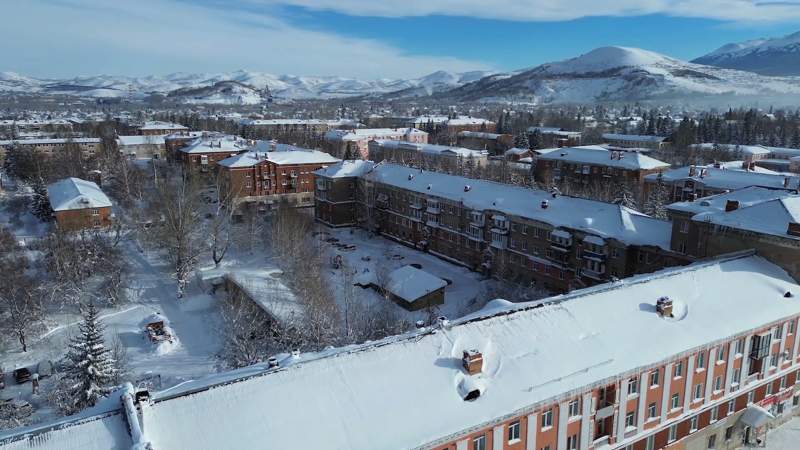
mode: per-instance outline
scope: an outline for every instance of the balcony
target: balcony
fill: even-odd
[[[496,233],[502,235],[506,235],[508,234],[508,230],[504,228],[500,228],[494,227],[490,229],[492,233]]]
[[[607,258],[607,254],[605,252],[601,252],[592,250],[584,249],[582,253],[582,258],[593,260],[599,262],[605,262]]]
[[[605,278],[604,272],[599,272],[591,269],[583,268],[581,270],[581,274],[586,277],[597,281],[603,281]]]
[[[439,207],[428,206],[426,209],[426,212],[430,214],[435,214],[437,215],[441,213],[441,211]]]
[[[413,209],[420,210],[423,208],[423,205],[419,203],[410,203],[409,206],[409,208]]]

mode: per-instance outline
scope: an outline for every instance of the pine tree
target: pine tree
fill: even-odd
[[[53,211],[51,207],[46,187],[43,180],[39,179],[33,186],[34,193],[30,207],[33,214],[41,220],[46,222],[52,220],[53,215]]]
[[[668,191],[661,178],[661,174],[660,173],[655,187],[653,189],[649,194],[647,199],[643,205],[643,212],[651,217],[667,220],[667,213],[666,206],[668,202]]]
[[[519,132],[515,137],[514,142],[514,146],[517,148],[526,149],[530,149],[530,144],[526,133],[524,132]]]
[[[624,182],[618,184],[617,188],[617,192],[613,201],[613,203],[636,210],[638,210],[635,196],[629,184]]]
[[[67,385],[69,393],[67,397],[71,403],[71,411],[76,412],[88,407],[94,406],[102,397],[106,397],[112,390],[116,369],[110,350],[105,347],[103,335],[104,327],[98,319],[98,312],[93,303],[89,303],[83,313],[83,321],[79,326],[79,334],[71,340],[70,349],[67,355],[66,377],[69,381]]]

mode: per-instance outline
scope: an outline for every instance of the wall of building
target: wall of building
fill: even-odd
[[[57,224],[60,229],[67,231],[78,231],[86,229],[101,228],[105,228],[112,225],[111,214],[112,212],[110,207],[105,207],[101,208],[92,208],[54,212]]]

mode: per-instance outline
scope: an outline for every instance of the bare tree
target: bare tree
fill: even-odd
[[[228,251],[232,243],[232,239],[233,215],[235,206],[234,201],[235,197],[233,192],[225,181],[220,171],[217,175],[213,188],[216,202],[213,209],[210,227],[210,247],[213,261],[217,268]]]

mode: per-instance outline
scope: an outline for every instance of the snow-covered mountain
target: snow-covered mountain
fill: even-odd
[[[580,56],[505,75],[496,74],[452,90],[443,94],[456,100],[473,101],[520,101],[540,104],[553,103],[583,103],[600,101],[675,100],[692,100],[738,96],[773,96],[800,95],[800,77],[766,77],[754,73],[689,63],[646,50],[623,47],[602,47]]]
[[[382,94],[399,91],[417,90],[419,95],[450,89],[478,79],[490,73],[485,71],[458,73],[440,71],[417,79],[390,79],[368,80],[332,76],[310,77],[290,75],[275,75],[267,73],[240,70],[234,72],[214,74],[206,73],[176,73],[164,76],[135,77],[102,75],[64,79],[41,79],[28,77],[11,72],[0,72],[0,92],[18,92],[71,95],[86,97],[120,97],[131,96],[139,98],[157,94],[192,103],[204,102],[204,96],[208,93],[198,92],[193,95],[186,96],[184,91],[171,95],[174,91],[214,87],[231,89],[230,91],[220,90],[208,98],[208,102],[222,104],[241,104],[256,100],[253,96],[242,91],[246,86],[255,92],[267,90],[275,97],[290,99],[333,98]],[[219,82],[233,82],[238,84],[227,83],[219,86]],[[229,99],[225,92],[230,92]]]
[[[710,53],[692,61],[696,63],[720,67],[744,70],[766,75],[800,75],[800,31],[793,34],[779,38],[765,39],[759,39],[738,43],[727,44]]]

